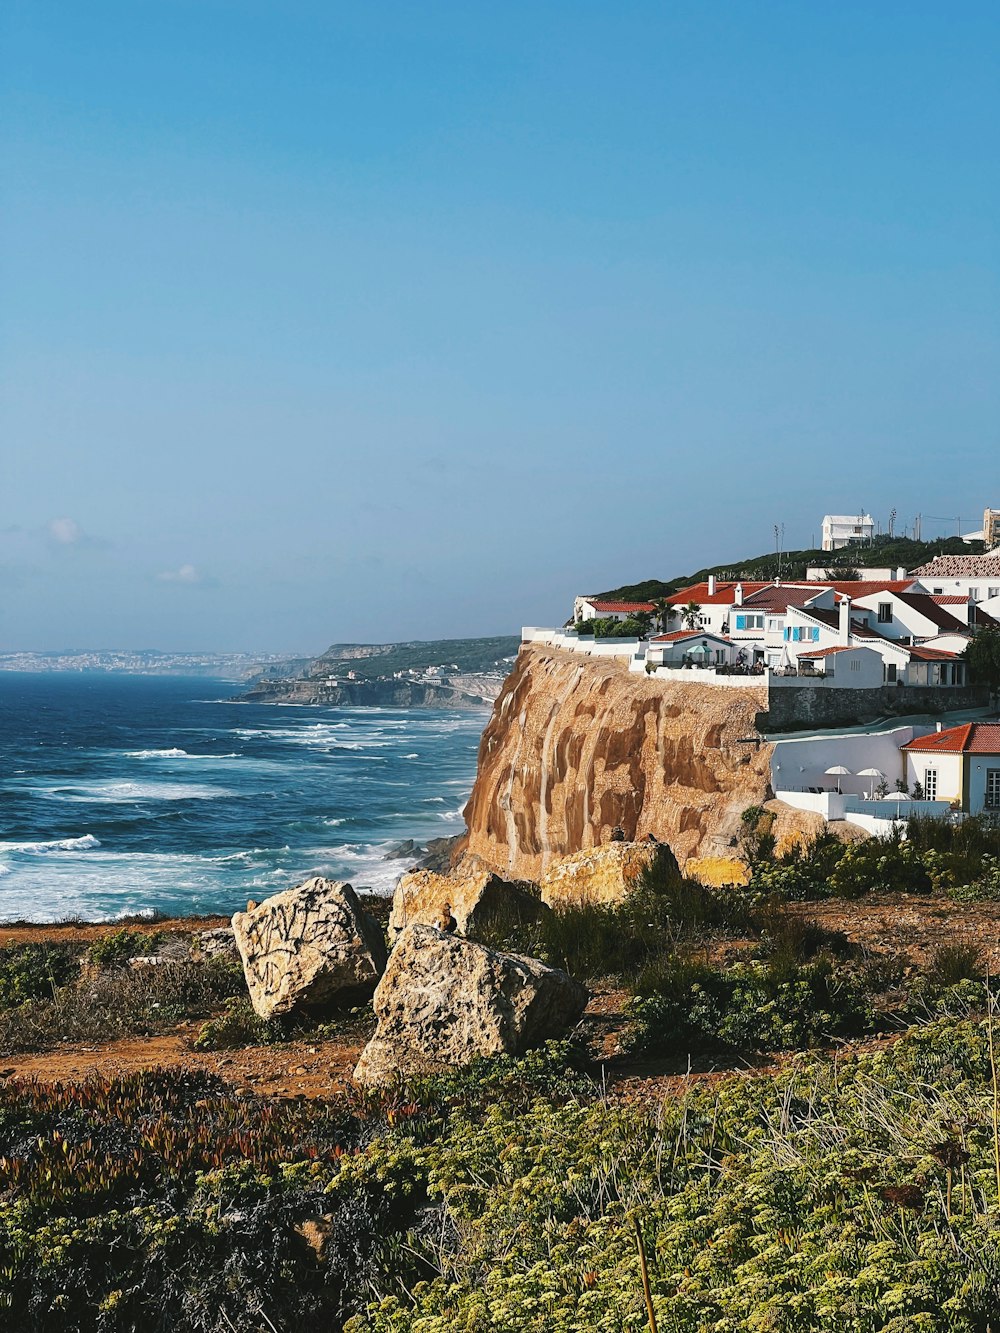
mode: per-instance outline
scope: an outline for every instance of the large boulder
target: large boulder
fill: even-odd
[[[316,877],[293,889],[278,894],[233,916],[232,923],[254,1010],[265,1019],[297,1009],[313,1009],[371,992],[384,970],[387,956],[381,927],[361,907],[351,885]]]
[[[500,952],[426,925],[407,926],[392,952],[373,1000],[379,1026],[363,1052],[353,1075],[359,1083],[376,1086],[391,1083],[396,1077],[465,1065],[479,1055],[518,1054],[550,1038],[561,1036],[579,1020],[589,997],[586,988],[565,973],[530,958]]]
[[[555,909],[591,904],[614,904],[622,901],[632,892],[646,870],[655,867],[668,876],[681,876],[678,864],[669,846],[663,843],[648,841],[635,842],[613,841],[601,846],[581,851],[553,863],[545,871],[540,882],[542,902]]]
[[[402,875],[395,889],[389,923],[390,938],[395,939],[406,926],[415,924],[439,926],[442,922],[446,904],[460,934],[474,935],[488,925],[531,921],[547,910],[537,895],[523,885],[506,881],[485,867],[473,865],[460,869],[450,876],[427,870],[415,870]]]

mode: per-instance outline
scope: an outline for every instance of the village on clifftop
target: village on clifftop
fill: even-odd
[[[760,690],[767,707],[757,714],[758,735],[773,744],[772,785],[776,797],[790,805],[861,826],[870,832],[885,832],[915,814],[952,818],[1000,810],[1000,722],[991,721],[989,689],[969,679],[966,649],[980,631],[1000,632],[1000,510],[986,509],[983,529],[965,538],[982,544],[983,553],[938,556],[918,568],[808,568],[803,579],[765,581],[724,580],[712,575],[655,601],[632,601],[585,595],[576,597],[570,622],[560,628],[524,627],[522,641],[595,656],[627,659],[629,671],[657,680],[712,687]],[[863,550],[874,530],[873,519],[864,514],[855,517],[827,515],[823,521],[823,551]],[[607,631],[631,626],[637,631],[630,637],[610,636]]]

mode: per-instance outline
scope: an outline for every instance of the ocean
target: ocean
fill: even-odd
[[[232,701],[240,687],[228,681],[118,675],[0,673],[0,920],[112,919],[124,915],[228,913],[319,873],[388,894],[405,863],[384,858],[403,839],[426,840],[459,832],[474,777],[479,737],[489,714],[474,712],[240,704]]]

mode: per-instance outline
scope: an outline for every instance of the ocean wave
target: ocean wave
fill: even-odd
[[[94,782],[34,789],[33,794],[76,803],[111,803],[126,804],[150,801],[202,800],[236,796],[236,792],[225,788],[193,783],[142,782],[108,779]]]
[[[186,750],[178,748],[168,748],[166,749],[157,749],[130,751],[125,752],[126,757],[139,759],[158,758],[168,758],[191,757]]]
[[[332,827],[337,827],[342,825],[347,822],[347,817],[334,817],[332,818],[325,818],[323,821],[324,825]]]
[[[88,834],[60,840],[19,842],[13,841],[0,842],[0,852],[39,854],[61,851],[76,851],[93,849],[101,846],[100,841],[93,835]]]

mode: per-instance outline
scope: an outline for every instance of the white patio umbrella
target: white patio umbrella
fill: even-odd
[[[873,778],[870,795],[870,799],[874,799],[876,780],[886,781],[886,775],[879,769],[872,767],[857,771],[856,775],[860,777],[869,777]]]
[[[842,776],[851,776],[853,771],[842,765],[835,765],[825,770],[825,775],[832,775],[837,777],[837,790],[839,795],[841,792],[841,780]]]

